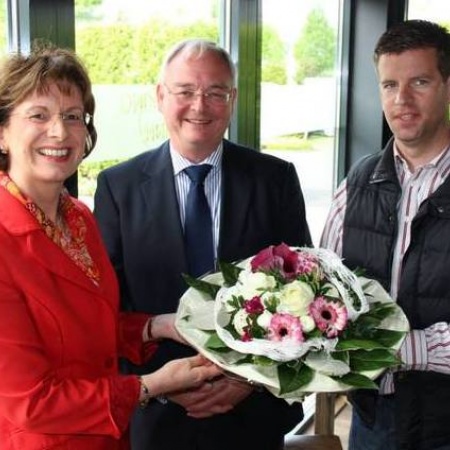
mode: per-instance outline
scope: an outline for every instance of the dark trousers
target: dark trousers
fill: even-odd
[[[132,450],[279,450],[283,448],[284,436],[300,422],[302,418],[301,405],[295,405],[291,407],[267,393],[260,398],[246,400],[240,405],[230,412],[225,414],[219,414],[207,419],[195,419],[188,417],[183,409],[177,405],[170,403],[163,405],[156,401],[150,402],[146,409],[137,409],[131,421],[131,436]],[[286,411],[291,411],[291,417],[286,416]]]

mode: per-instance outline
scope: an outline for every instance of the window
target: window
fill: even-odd
[[[162,1],[155,0],[75,0],[76,26],[76,50],[85,63],[92,79],[96,105],[95,123],[98,131],[98,142],[94,151],[81,165],[79,171],[79,195],[91,206],[98,171],[111,164],[134,156],[159,144],[167,138],[164,124],[155,102],[155,85],[164,53],[176,42],[187,37],[202,37],[219,41],[219,0],[192,0],[188,2],[181,0]]]
[[[8,34],[8,29],[7,12],[6,1],[2,1],[1,3],[0,1],[0,56],[4,55],[7,52],[8,48],[7,38]]]
[[[262,0],[263,32],[261,104],[261,144],[263,151],[293,162],[297,170],[306,202],[307,216],[314,242],[318,244],[331,200],[333,186],[334,134],[336,118],[336,65],[338,45],[339,2],[333,2],[317,0],[305,2],[294,0],[284,0],[282,9],[278,0]]]
[[[421,19],[433,21],[445,26],[450,29],[450,9],[446,7],[445,3],[440,0],[408,0],[408,6],[407,13],[408,19]]]
[[[318,245],[331,202],[333,187],[334,158],[337,98],[337,79],[336,66],[338,50],[340,2],[284,0],[282,9],[278,0],[262,0],[263,30],[262,34],[261,101],[261,146],[263,151],[290,161],[295,165],[305,197],[307,216],[314,244]],[[305,418],[291,433],[295,433],[303,429],[315,411],[316,395],[308,395],[303,403]]]

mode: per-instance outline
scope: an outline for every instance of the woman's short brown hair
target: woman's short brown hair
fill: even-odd
[[[70,50],[47,45],[35,45],[29,55],[17,53],[7,55],[0,65],[0,126],[6,125],[15,106],[19,104],[35,92],[41,94],[47,92],[49,85],[55,82],[61,91],[67,95],[74,86],[79,89],[83,103],[84,111],[90,115],[91,119],[86,126],[88,133],[86,139],[84,157],[90,154],[96,144],[97,136],[93,118],[95,109],[95,101],[90,80],[86,69],[75,53]],[[8,165],[8,155],[0,153],[0,169],[6,170]]]

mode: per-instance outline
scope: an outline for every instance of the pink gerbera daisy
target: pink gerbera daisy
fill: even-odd
[[[346,307],[340,303],[326,300],[323,296],[319,296],[309,305],[310,312],[316,324],[317,328],[326,334],[326,336],[332,338],[337,336],[340,331],[344,330],[347,323],[348,315]]]
[[[272,316],[269,326],[269,330],[268,339],[274,341],[281,341],[290,340],[296,342],[303,342],[304,338],[299,318],[285,313],[277,313]]]

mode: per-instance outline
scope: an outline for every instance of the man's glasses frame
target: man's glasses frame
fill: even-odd
[[[182,87],[172,89],[164,83],[164,85],[168,93],[174,97],[179,104],[186,105],[191,104],[195,101],[197,97],[201,97],[204,101],[206,103],[211,105],[224,106],[229,104],[233,94],[231,90],[226,90],[218,88],[213,88],[206,91],[202,91],[199,89],[195,90]]]

